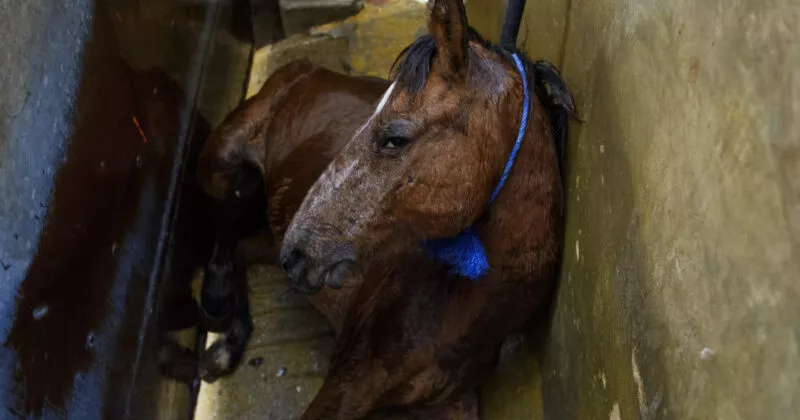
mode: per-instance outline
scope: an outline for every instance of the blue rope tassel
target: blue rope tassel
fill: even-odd
[[[450,266],[455,273],[473,280],[477,280],[484,276],[489,270],[489,264],[485,249],[479,237],[472,226],[454,237],[426,241],[423,245],[434,259]],[[514,54],[514,59],[522,79],[524,96],[523,109],[519,132],[503,173],[489,201],[490,206],[505,184],[512,168],[525,134],[529,113],[530,102],[529,95],[529,89],[524,65],[518,55]]]

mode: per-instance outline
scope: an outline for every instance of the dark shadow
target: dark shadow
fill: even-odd
[[[663,378],[666,371],[660,353],[664,327],[652,311],[641,283],[648,274],[638,272],[644,265],[641,253],[645,246],[639,242],[639,222],[633,198],[634,186],[628,156],[621,143],[625,118],[613,107],[594,106],[586,124],[578,121],[571,124],[566,173],[568,207],[564,256],[559,287],[544,326],[537,335],[536,353],[542,362],[542,386],[545,418],[568,419],[596,415],[607,416],[616,401],[624,411],[626,407],[639,407],[632,369],[631,354],[635,351],[641,376],[646,387],[648,378]],[[598,53],[592,69],[594,101],[604,104],[616,104],[616,95],[605,53]],[[665,389],[648,389],[644,392],[658,402],[655,409],[668,406]],[[641,414],[646,418],[656,418],[665,414],[653,412]],[[576,185],[576,176],[580,175],[580,185]]]
[[[208,258],[210,242],[204,220],[207,203],[194,182],[194,169],[183,164],[192,161],[209,132],[208,124],[186,102],[186,92],[161,70],[136,72],[127,65],[115,37],[111,0],[95,1],[91,29],[83,51],[82,70],[72,115],[73,130],[66,142],[65,158],[56,172],[51,200],[43,196],[38,211],[44,222],[35,255],[18,290],[13,325],[4,346],[15,353],[13,395],[5,403],[9,413],[40,418],[75,416],[86,418],[123,418],[133,403],[152,411],[156,377],[140,372],[152,366],[140,359],[153,358],[148,331],[155,331],[150,314],[156,307],[154,289],[163,297],[161,320],[167,329],[193,323],[190,283],[192,268]],[[174,199],[169,188],[174,171],[181,167],[184,179],[182,215],[170,236],[163,228],[172,215]],[[170,249],[176,261],[168,272],[170,281],[157,290],[161,264],[160,250]],[[181,141],[186,123],[190,126],[185,143]]]

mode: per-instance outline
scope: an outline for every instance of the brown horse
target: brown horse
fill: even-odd
[[[462,0],[432,0],[428,34],[418,39],[402,54],[392,83],[375,111],[312,186],[287,231],[281,252],[281,263],[295,289],[307,293],[325,292],[358,275],[362,282],[350,292],[330,370],[321,390],[306,412],[303,419],[359,419],[376,412],[454,401],[483,382],[494,367],[502,340],[532,318],[548,296],[556,278],[562,246],[563,212],[559,164],[559,145],[566,135],[566,118],[572,110],[571,99],[557,71],[545,62],[533,63],[506,47],[492,46],[469,28]],[[482,243],[490,269],[477,281],[472,281],[431,260],[423,243],[454,237],[466,231],[474,232]]]
[[[252,328],[241,262],[232,260],[234,241],[251,231],[252,222],[240,219],[241,214],[255,204],[246,197],[257,193],[258,177],[263,180],[266,192],[269,229],[274,244],[280,245],[283,234],[309,188],[372,112],[389,83],[380,79],[344,76],[301,60],[285,65],[269,78],[258,94],[235,109],[209,138],[202,150],[197,174],[205,191],[215,200],[217,213],[213,219],[217,228],[214,256],[207,269],[203,293],[203,313],[208,327],[225,333],[202,356],[199,367],[191,352],[166,339],[161,342],[161,369],[169,376],[188,381],[197,375],[208,383],[232,372],[240,361]],[[455,419],[472,418],[478,410],[474,394],[467,397],[445,406],[416,409],[410,412],[384,412],[372,417],[385,420],[409,417]],[[356,287],[348,287],[340,290],[326,289],[309,298],[339,332]],[[278,262],[278,247],[266,251],[266,258]]]

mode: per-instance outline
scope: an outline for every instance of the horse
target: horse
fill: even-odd
[[[159,367],[165,375],[188,383],[197,378],[209,383],[232,373],[239,364],[252,330],[246,285],[242,276],[244,263],[233,258],[233,248],[237,240],[253,231],[258,222],[251,216],[243,218],[242,213],[261,210],[259,201],[265,200],[270,243],[277,247],[261,251],[262,261],[277,263],[279,247],[284,233],[307,191],[374,109],[376,104],[390,84],[384,79],[343,75],[300,59],[279,68],[265,83],[256,95],[234,109],[204,143],[196,162],[199,185],[213,202],[214,215],[185,212],[183,225],[198,224],[198,218],[209,217],[215,225],[213,255],[208,262],[201,298],[201,323],[210,330],[224,333],[197,361],[193,352],[164,337],[159,340]],[[323,314],[338,333],[356,287],[328,289],[309,297],[309,301]],[[414,409],[412,415],[427,418],[471,418],[477,411],[477,400],[473,394],[451,404]],[[402,413],[387,412],[373,415],[373,419],[387,420],[408,417]]]
[[[304,414],[303,420],[366,418],[374,413],[393,412],[460,401],[486,380],[496,364],[501,343],[538,314],[554,288],[562,253],[564,212],[561,165],[568,120],[573,110],[571,97],[557,69],[548,62],[528,60],[508,39],[494,46],[469,26],[462,0],[434,0],[429,3],[428,31],[401,53],[392,73],[392,81],[374,111],[309,189],[285,233],[280,253],[281,265],[294,289],[313,296],[358,280],[356,286],[349,287],[345,312],[339,325],[331,366],[320,390]],[[486,267],[474,263],[483,257]]]
[[[501,339],[533,314],[551,286],[560,247],[560,185],[558,181],[559,146],[566,137],[566,117],[571,110],[571,100],[557,70],[547,62],[532,63],[523,56],[525,77],[520,77],[511,65],[512,42],[501,48],[488,43],[467,26],[462,4],[435,2],[429,20],[430,35],[420,38],[399,56],[393,81],[339,75],[304,61],[292,62],[272,75],[256,96],[240,105],[210,137],[198,161],[197,179],[214,203],[215,242],[202,293],[202,317],[209,330],[225,333],[204,354],[197,372],[208,383],[234,371],[252,330],[242,269],[233,262],[232,250],[246,198],[265,188],[273,245],[284,244],[282,256],[274,249],[267,253],[282,261],[294,288],[310,295],[310,301],[330,320],[337,334],[337,349],[326,383],[306,413],[306,418],[360,417],[382,409],[387,416],[409,407],[450,401],[474,414],[474,399],[468,393],[492,368]],[[444,193],[452,207],[428,207],[427,214],[441,217],[424,225],[407,216],[397,230],[406,243],[410,234],[427,239],[444,236],[468,219],[486,243],[492,271],[476,284],[450,273],[419,249],[399,256],[400,245],[367,240],[367,234],[342,230],[369,219],[327,197],[320,201],[318,195],[333,180],[333,190],[340,191],[348,177],[334,177],[346,162],[354,170],[367,138],[376,137],[376,122],[391,116],[390,110],[416,117],[381,129],[382,147],[372,147],[372,157],[398,161],[408,158],[402,130],[416,128],[412,123],[460,137],[472,154],[497,146],[478,159],[480,171],[464,185],[431,182],[438,173],[445,182],[450,168],[464,176],[465,165],[450,161],[441,170],[421,175],[408,170],[407,185],[397,190],[407,198]],[[520,85],[527,80],[537,95],[530,99],[533,121],[524,134],[525,143],[506,190],[489,211],[474,211],[481,188],[493,178],[497,158],[509,149],[506,139],[520,121],[510,118],[524,100]],[[338,269],[319,273],[314,284],[306,272],[294,270],[305,261],[290,261],[324,245],[336,255],[355,257],[358,248],[367,269],[358,276],[347,257]],[[374,379],[375,360],[390,361],[392,374],[377,382],[366,380],[359,387],[352,372],[365,371]],[[331,221],[309,210],[309,202],[333,202],[339,221]],[[482,121],[471,121],[476,103],[491,111]],[[484,341],[476,340],[472,325],[490,333]],[[469,100],[469,112],[452,112],[461,100]],[[445,146],[414,154],[420,163],[428,152],[447,151]],[[425,358],[421,348],[404,344],[427,341]],[[450,353],[431,352],[442,341]],[[506,327],[493,328],[504,316],[510,314]],[[291,219],[293,236],[281,241]],[[521,211],[510,203],[515,200],[533,211]],[[453,316],[461,311],[470,316],[463,323]],[[436,412],[435,408],[412,408],[415,413]],[[509,228],[509,219],[519,216],[517,229]],[[446,369],[430,365],[431,360],[446,362]],[[464,43],[461,55],[451,39]],[[416,220],[425,219],[426,212],[418,212]],[[508,301],[509,308],[494,308]],[[373,349],[362,349],[369,342]]]

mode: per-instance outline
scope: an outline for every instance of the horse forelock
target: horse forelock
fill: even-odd
[[[534,63],[523,51],[494,44],[486,40],[473,27],[468,27],[469,55],[470,81],[474,86],[478,86],[491,95],[501,95],[507,87],[506,81],[511,72],[516,72],[514,56],[519,57],[524,66],[528,84],[545,106],[550,116],[560,162],[564,159],[563,150],[566,137],[568,119],[574,112],[571,95],[559,71],[549,62],[541,60]],[[431,35],[427,34],[418,38],[400,53],[391,68],[390,75],[396,85],[395,91],[403,91],[413,94],[421,92],[427,84],[431,71],[431,67],[437,51],[435,41]],[[506,64],[505,71],[497,64]]]
[[[431,73],[433,61],[437,53],[437,47],[434,39],[429,33],[418,38],[402,51],[398,56],[390,71],[390,77],[398,83],[398,88],[413,94],[421,91],[425,86]],[[506,62],[511,72],[515,67],[514,62],[510,55],[516,51],[508,51],[486,40],[473,28],[468,27],[469,53],[469,62],[471,77],[482,79],[488,76],[506,76],[485,66],[494,64],[493,56]],[[525,62],[529,64],[530,60],[523,58]]]

